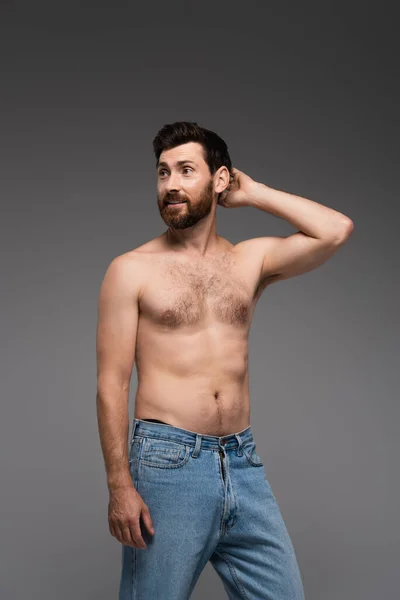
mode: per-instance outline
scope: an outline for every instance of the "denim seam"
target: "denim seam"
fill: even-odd
[[[138,597],[137,592],[137,553],[138,549],[135,547],[133,548],[132,563],[132,600],[137,600]],[[136,485],[135,487],[137,492],[139,493],[139,465],[137,465],[136,478]]]
[[[136,581],[136,548],[132,548],[132,600],[136,599],[136,591],[135,587]]]
[[[244,600],[249,600],[249,598],[239,580],[234,567],[233,563],[228,559],[226,554],[222,552],[217,553],[221,556],[221,557],[226,563],[231,573],[233,579],[240,593],[241,593]]]
[[[153,440],[156,441],[160,440],[170,442],[174,444],[193,447],[192,446],[190,443],[186,443],[182,441],[177,441],[168,436],[166,437],[158,435],[151,435],[138,432],[137,431],[136,436],[145,439]],[[194,449],[194,444],[193,446]]]
[[[218,455],[217,459],[218,463],[218,470],[220,478],[220,480],[223,486],[223,491],[221,495],[221,517],[219,529],[219,537],[221,538],[224,536],[225,532],[224,520],[225,514],[225,485],[224,478],[222,472],[222,467],[221,460],[219,454]],[[212,451],[215,452],[217,451]]]
[[[257,462],[253,461],[251,457],[254,451],[248,452],[247,449],[243,449],[245,455],[248,461],[252,466],[256,466],[256,467],[260,466],[264,466],[263,462],[261,458],[257,453],[258,458],[260,458],[260,461]]]

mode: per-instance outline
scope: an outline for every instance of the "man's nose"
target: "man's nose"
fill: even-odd
[[[168,180],[166,183],[165,188],[167,192],[174,191],[178,191],[181,189],[179,176],[175,174],[171,174],[168,178]]]

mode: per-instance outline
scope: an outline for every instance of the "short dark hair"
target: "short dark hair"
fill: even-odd
[[[187,122],[183,121],[164,125],[158,132],[153,141],[153,148],[156,159],[156,166],[158,168],[159,158],[163,150],[167,150],[189,142],[197,142],[201,144],[203,148],[203,157],[209,168],[210,172],[212,176],[221,166],[226,166],[232,179],[232,163],[229,154],[226,142],[216,133],[200,126],[195,122]]]

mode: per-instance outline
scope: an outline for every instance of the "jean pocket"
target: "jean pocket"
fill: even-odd
[[[190,446],[177,442],[165,439],[146,437],[143,442],[143,446],[140,459],[141,464],[157,468],[178,468],[186,464],[189,458],[190,450]]]
[[[263,466],[263,461],[261,457],[259,455],[256,450],[256,446],[255,442],[252,442],[252,443],[248,445],[243,447],[242,449],[249,463],[253,466]]]

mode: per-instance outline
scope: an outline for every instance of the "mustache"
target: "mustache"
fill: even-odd
[[[178,200],[183,201],[187,201],[186,198],[176,194],[167,194],[164,199],[164,202],[174,201]]]

